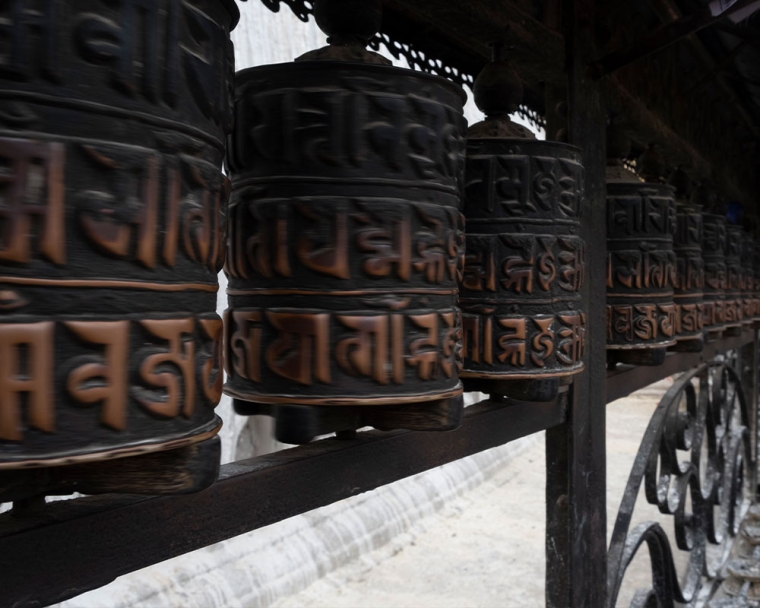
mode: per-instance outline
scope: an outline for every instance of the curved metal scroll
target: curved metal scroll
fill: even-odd
[[[705,587],[705,581],[715,583],[721,567],[727,558],[731,540],[737,533],[741,522],[745,469],[752,462],[747,405],[739,376],[724,361],[703,365],[681,376],[667,392],[654,412],[639,449],[627,484],[612,536],[608,557],[608,607],[613,608],[616,604],[627,569],[641,547],[646,545],[649,551],[652,573],[652,588],[637,591],[631,604],[632,608],[671,606],[676,602],[688,604],[694,601]],[[671,544],[663,528],[657,522],[643,522],[630,530],[632,514],[643,482],[647,502],[657,506],[661,513],[672,515],[677,548],[689,552],[688,568],[681,581],[677,575]],[[707,547],[711,545],[725,546],[718,565],[710,564]],[[687,498],[691,498],[691,512],[687,511]],[[680,455],[678,451],[687,452],[687,460]]]

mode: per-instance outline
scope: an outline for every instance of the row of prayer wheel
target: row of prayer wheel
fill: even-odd
[[[638,160],[639,176],[623,164],[630,150],[630,141],[614,123],[608,130],[607,147],[608,162],[607,173],[607,338],[608,362],[658,366],[663,362],[668,349],[683,352],[700,352],[707,341],[741,334],[742,326],[760,319],[760,253],[752,236],[737,225],[729,224],[726,215],[719,213],[719,195],[708,182],[693,190],[688,176],[681,170],[674,171],[665,183],[663,159],[650,147]]]
[[[464,389],[524,400],[549,400],[582,368],[587,321],[581,299],[586,251],[580,234],[584,207],[584,168],[579,150],[563,143],[540,141],[508,118],[522,99],[521,81],[499,50],[475,83],[475,99],[487,118],[466,131],[463,90],[445,79],[396,67],[364,47],[380,25],[381,3],[318,0],[314,11],[331,44],[289,63],[243,70],[235,78],[230,34],[239,16],[232,0],[157,1],[154,6],[67,0],[43,10],[0,8],[14,50],[1,65],[0,202],[0,470],[51,468],[160,452],[213,440],[221,422],[213,411],[225,390],[241,414],[270,414],[283,420],[318,420],[304,435],[306,441],[323,430],[351,430],[368,423],[379,428],[451,429],[461,420]],[[643,181],[618,166],[611,168],[608,192],[608,345],[615,361],[656,364],[669,347],[700,348],[704,338],[731,330],[759,316],[756,250],[718,215],[702,212],[669,185]],[[229,303],[224,322],[216,314],[217,275],[226,257]],[[220,170],[225,153],[229,181]]]

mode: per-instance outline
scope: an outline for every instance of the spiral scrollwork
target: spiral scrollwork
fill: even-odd
[[[690,605],[718,587],[721,569],[727,560],[732,540],[738,532],[745,504],[744,481],[752,460],[747,403],[739,377],[728,358],[700,366],[682,375],[666,393],[653,414],[637,454],[624,494],[611,539],[608,557],[608,608],[616,605],[627,569],[641,547],[647,545],[651,564],[652,588],[637,590],[631,604],[632,608],[666,607],[679,603]],[[630,529],[632,516],[642,484],[647,502],[657,507],[661,513],[673,516],[674,536],[677,548],[688,553],[686,572],[679,578],[670,541],[663,527],[657,522],[643,522]]]

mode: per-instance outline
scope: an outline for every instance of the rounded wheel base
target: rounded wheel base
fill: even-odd
[[[115,493],[149,495],[173,495],[199,492],[211,486],[218,477],[221,455],[221,441],[217,435],[209,439],[183,447],[120,458],[78,464],[28,469],[13,469],[0,471],[0,502],[23,501],[49,495],[64,495],[76,492],[87,494]]]
[[[299,445],[307,444],[319,436],[335,433],[340,440],[353,438],[355,430],[368,426],[381,430],[447,431],[454,430],[460,426],[463,418],[464,400],[461,396],[414,404],[375,406],[312,406],[292,404],[261,404],[248,402],[238,399],[232,400],[236,413],[243,415],[270,415],[275,421],[275,439],[283,443]]]
[[[607,355],[608,363],[613,364],[619,363],[631,365],[654,366],[658,366],[663,364],[665,360],[667,352],[667,347],[658,347],[647,349],[624,349],[608,350]]]
[[[466,378],[462,379],[465,391],[486,393],[494,397],[507,397],[516,401],[537,402],[546,402],[553,401],[559,394],[560,378],[499,380],[493,380],[478,378]]]
[[[704,336],[687,340],[680,340],[674,345],[669,348],[670,351],[676,352],[695,353],[700,352],[704,349],[705,341]]]

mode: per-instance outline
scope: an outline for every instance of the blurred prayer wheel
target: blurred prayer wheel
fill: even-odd
[[[52,2],[11,2],[0,5],[0,29],[11,51],[0,63],[0,153],[4,169],[0,178],[0,470],[71,465],[180,448],[214,437],[222,423],[213,411],[222,394],[222,321],[216,314],[217,275],[222,267],[227,186],[221,168],[232,116],[229,95],[234,68],[230,32],[240,16],[233,0],[196,0],[192,3],[159,0],[149,3],[68,0]],[[209,484],[217,474],[219,448],[217,439],[206,463]],[[174,480],[169,491],[184,491],[179,480]],[[120,490],[116,479],[109,491]]]
[[[674,288],[674,300],[676,307],[676,326],[675,331],[676,343],[671,349],[680,352],[700,352],[704,345],[703,327],[704,267],[701,248],[703,228],[701,210],[690,203],[691,185],[689,178],[683,170],[678,169],[669,177],[669,182],[676,190],[676,232],[674,238],[674,250],[676,257],[676,270]]]
[[[743,316],[742,321],[744,325],[752,325],[755,319],[757,313],[756,309],[757,305],[755,293],[754,264],[756,255],[754,238],[751,234],[745,231],[742,235],[742,243],[741,266],[742,270],[741,283],[741,290],[743,309]]]
[[[584,172],[580,150],[566,144],[536,140],[529,130],[510,121],[509,116],[521,101],[522,87],[519,78],[505,57],[501,46],[495,46],[494,61],[482,71],[475,83],[475,101],[488,118],[470,128],[465,173],[466,260],[459,301],[463,311],[464,359],[463,382],[467,390],[510,396],[517,399],[543,401],[556,396],[561,379],[582,372],[586,317],[582,308],[580,290],[584,277],[584,243],[580,236],[580,219],[584,204]]]
[[[649,181],[643,182],[622,164],[630,148],[630,142],[615,124],[608,131],[607,210],[607,238],[608,260],[607,283],[607,346],[609,362],[644,365],[660,365],[665,359],[666,349],[676,343],[676,307],[674,301],[675,254],[673,248],[673,239],[676,229],[676,207],[674,198],[675,188],[657,182],[664,168],[660,160],[653,155],[640,159],[639,165]]]
[[[316,4],[317,23],[330,37],[331,46],[308,53],[294,63],[245,69],[237,75],[236,124],[228,153],[232,183],[228,261],[230,308],[226,314],[228,380],[224,390],[236,399],[237,412],[277,414],[265,406],[354,406],[401,406],[455,400],[461,413],[461,314],[457,306],[458,282],[464,263],[464,224],[460,209],[464,146],[463,90],[446,79],[390,66],[388,60],[363,48],[380,24],[381,2],[349,3],[325,0]]]
[[[741,334],[744,311],[742,289],[743,266],[742,261],[742,251],[744,236],[744,232],[741,226],[735,225],[727,225],[726,236],[726,275],[725,336],[736,336]]]
[[[754,246],[753,251],[754,251],[753,260],[753,285],[755,306],[753,319],[756,321],[760,320],[760,240],[754,237],[753,242]]]
[[[717,198],[713,189],[708,183],[702,183],[693,193],[692,200],[703,209],[703,231],[702,252],[705,265],[704,313],[703,328],[708,341],[719,339],[725,329],[725,311],[727,278],[726,255],[726,218],[722,215],[713,212],[717,205]]]

